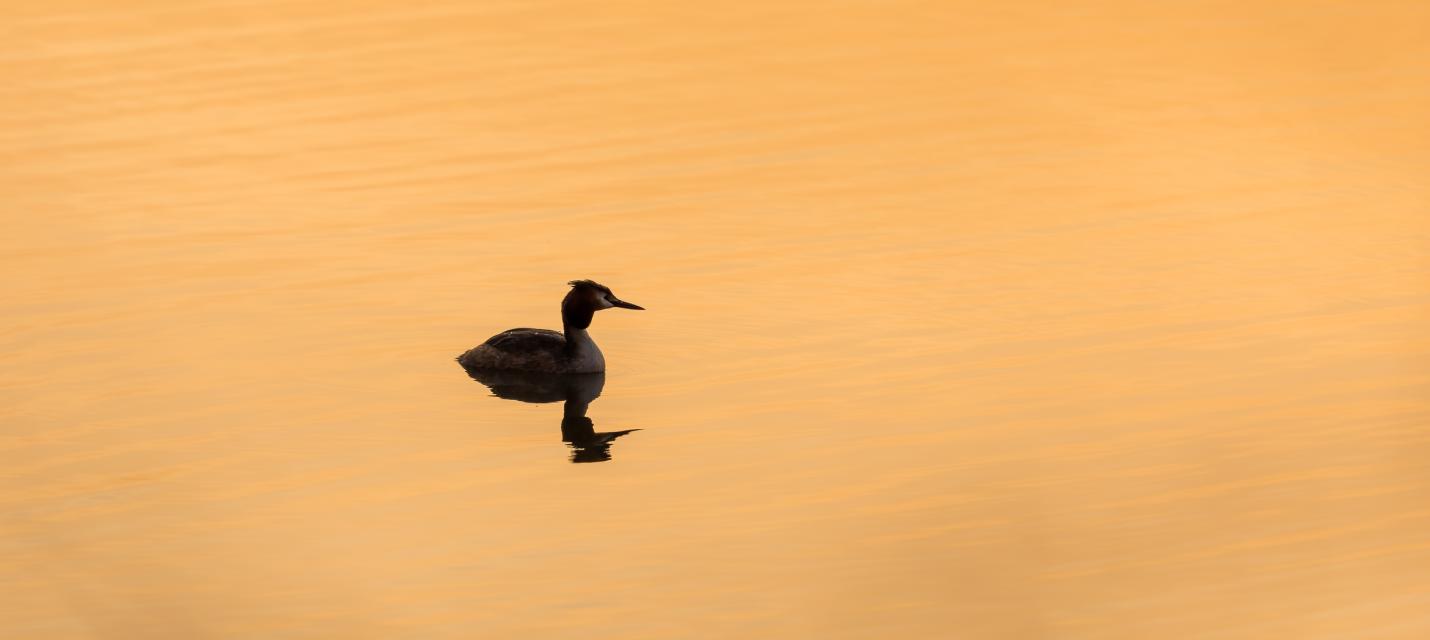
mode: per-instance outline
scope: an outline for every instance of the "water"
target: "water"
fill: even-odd
[[[15,638],[1171,638],[1421,638],[1430,632],[1430,475],[1430,272],[1428,11],[1413,4],[1094,3],[1077,9],[976,3],[794,3],[749,5],[154,1],[138,3],[60,2],[9,7],[0,34],[0,192],[5,233],[0,235],[0,630]],[[456,354],[511,326],[556,327],[564,281],[592,277],[648,311],[602,311],[591,329],[610,363],[598,399],[545,405],[501,399],[453,363]],[[591,434],[639,429],[602,445]]]

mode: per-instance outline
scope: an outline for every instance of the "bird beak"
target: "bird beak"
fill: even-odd
[[[616,307],[635,310],[644,310],[644,308],[640,306],[620,300],[610,296],[610,302]]]

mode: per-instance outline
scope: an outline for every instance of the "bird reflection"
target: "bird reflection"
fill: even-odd
[[[466,369],[469,375],[489,388],[497,397],[531,403],[565,402],[561,424],[562,440],[570,445],[572,450],[571,459],[572,463],[601,462],[611,459],[610,448],[613,440],[639,429],[610,432],[595,432],[593,421],[585,416],[590,403],[600,395],[605,379],[605,373],[569,374],[552,374],[512,371]]]

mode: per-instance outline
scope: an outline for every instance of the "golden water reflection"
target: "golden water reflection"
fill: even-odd
[[[605,373],[573,374],[549,374],[467,369],[467,373],[474,379],[486,385],[496,397],[530,403],[562,402],[563,408],[560,424],[561,440],[572,447],[571,461],[577,463],[601,462],[611,460],[610,447],[616,439],[639,429],[630,429],[607,432],[594,432],[594,421],[587,416],[590,403],[600,396],[605,380]]]
[[[239,0],[7,3],[0,67],[0,636],[20,638],[1422,638],[1430,634],[1430,430],[1430,41],[1425,3],[1127,2],[426,3]],[[591,329],[610,366],[584,423],[549,406],[494,398],[453,364],[452,356],[509,326],[557,327],[565,281],[592,277],[651,310],[601,315]],[[570,464],[555,438],[567,440],[604,464]],[[604,444],[596,429],[641,431]]]

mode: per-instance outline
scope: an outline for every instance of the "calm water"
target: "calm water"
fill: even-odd
[[[1430,10],[1422,3],[1091,3],[1078,10],[982,3],[754,3],[678,9],[667,3],[59,2],[8,5],[0,33],[0,292],[0,636],[22,638],[1425,638],[1430,628],[1430,148]],[[555,327],[565,280],[593,277],[649,311],[599,313],[592,330],[610,362],[607,375],[524,402],[495,397],[452,358],[505,327]],[[638,428],[604,445],[589,438]]]

